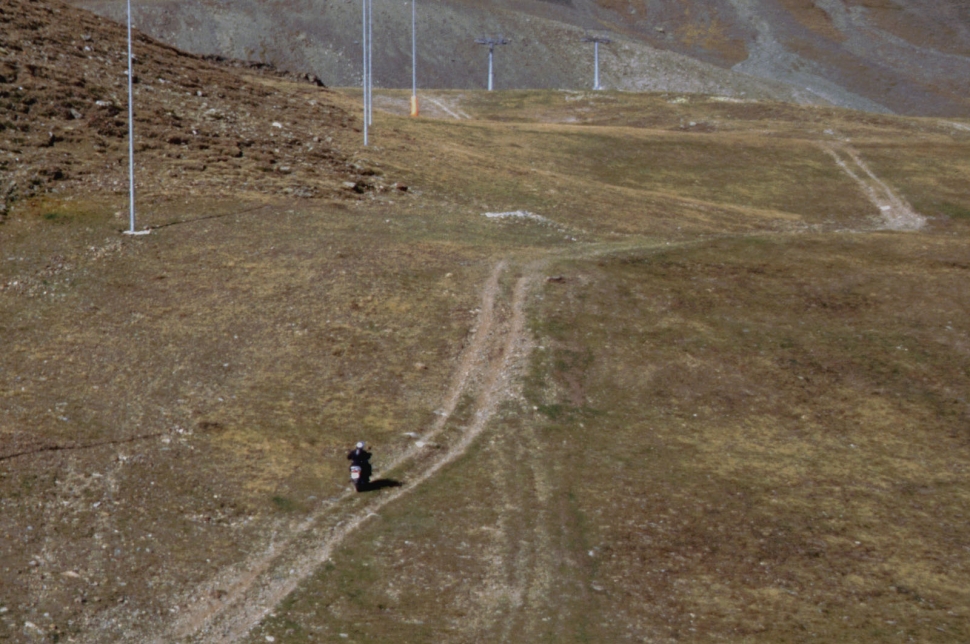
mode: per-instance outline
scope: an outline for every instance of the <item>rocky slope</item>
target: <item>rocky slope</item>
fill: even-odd
[[[358,172],[337,148],[337,142],[351,131],[354,119],[332,101],[333,94],[304,79],[294,91],[280,92],[279,87],[301,81],[263,68],[206,60],[136,34],[135,69],[136,181],[143,194],[204,191],[210,194],[251,191],[309,196],[341,192],[344,183],[358,180]],[[126,33],[121,25],[56,1],[8,0],[0,8],[0,218],[16,200],[49,191],[127,192],[127,96]]]
[[[484,34],[503,34],[513,41],[495,55],[498,88],[583,88],[592,84],[592,47],[580,40],[586,31],[609,32],[614,42],[602,49],[602,84],[617,89],[710,92],[838,105],[872,111],[919,115],[958,116],[970,114],[970,7],[964,3],[921,0],[730,0],[663,2],[659,0],[495,0],[486,3],[463,0],[426,0],[417,4],[419,42],[418,83],[425,88],[482,88],[486,79],[486,51],[473,41]],[[360,81],[360,3],[331,0],[292,2],[257,0],[166,1],[135,5],[133,12],[138,26],[162,40],[189,51],[269,62],[287,69],[313,72],[332,85],[353,85]],[[375,5],[375,82],[382,87],[410,86],[410,4],[378,1]],[[124,4],[105,0],[73,0],[78,4],[119,20],[124,18]]]

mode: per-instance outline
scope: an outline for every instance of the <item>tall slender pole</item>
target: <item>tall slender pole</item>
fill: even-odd
[[[416,98],[417,77],[416,72],[416,0],[412,0],[412,79],[412,96]]]
[[[127,23],[128,45],[128,110],[129,132],[129,189],[130,211],[130,223],[129,234],[135,234],[135,195],[134,172],[134,151],[133,96],[133,76],[131,22],[131,0],[127,0]]]
[[[368,121],[369,125],[373,124],[373,67],[373,30],[372,26],[373,22],[373,13],[372,0],[367,0],[368,6],[368,98]]]
[[[494,44],[491,44],[489,48],[489,56],[488,79],[488,91],[493,91],[494,77],[493,68],[494,48]]]
[[[475,43],[489,46],[488,73],[488,91],[492,91],[494,87],[494,53],[496,45],[508,45],[511,41],[502,36],[496,37],[488,37],[476,39]]]
[[[599,69],[599,40],[594,43],[594,86],[594,90],[600,90]]]
[[[412,6],[412,92],[410,108],[410,117],[417,117],[419,113],[417,94],[417,81],[416,66],[417,56],[416,33],[416,0],[412,0],[411,4]]]
[[[599,65],[599,46],[601,43],[608,44],[612,41],[608,37],[602,36],[587,36],[582,39],[583,42],[594,42],[594,81],[593,90],[602,90],[600,82]]]
[[[367,92],[364,96],[364,116],[367,120],[367,125],[370,125],[370,91],[372,87],[370,77],[371,68],[370,63],[370,58],[374,51],[371,46],[370,37],[370,15],[371,7],[370,0],[363,0],[367,7],[367,16],[365,19],[364,27],[367,31],[366,40],[364,41],[367,45],[367,58],[364,59],[364,64],[367,68]]]
[[[367,106],[368,78],[368,37],[367,22],[368,14],[367,10],[368,0],[362,0],[362,87],[363,109],[363,128],[364,146],[368,146],[368,110]]]

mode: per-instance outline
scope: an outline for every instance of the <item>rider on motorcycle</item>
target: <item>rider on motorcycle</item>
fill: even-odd
[[[361,441],[357,443],[355,449],[350,451],[347,457],[351,462],[352,465],[356,465],[361,467],[361,475],[364,481],[368,481],[371,475],[372,469],[369,461],[371,457],[371,453],[365,450],[365,443]]]

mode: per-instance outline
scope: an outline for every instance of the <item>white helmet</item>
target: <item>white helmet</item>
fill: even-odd
[[[365,445],[366,444],[362,441],[356,444],[356,448],[359,449],[364,449]]]

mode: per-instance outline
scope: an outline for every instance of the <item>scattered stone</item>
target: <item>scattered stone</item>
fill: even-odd
[[[294,195],[306,199],[338,193],[340,181],[355,181],[366,175],[351,168],[331,133],[355,131],[355,118],[320,92],[311,103],[289,106],[284,124],[275,100],[264,100],[279,93],[249,76],[281,76],[320,87],[322,81],[311,74],[278,73],[270,66],[181,53],[140,34],[138,61],[141,73],[136,154],[141,188],[150,192],[201,194],[242,185],[247,192]],[[102,194],[124,188],[128,133],[125,100],[106,83],[109,78],[120,80],[114,52],[123,51],[126,33],[122,27],[70,6],[53,8],[27,0],[7,0],[3,8],[19,18],[6,26],[1,37],[0,83],[15,93],[0,106],[0,156],[6,151],[12,156],[1,171],[9,173],[0,189],[0,222],[12,205],[46,193],[76,192]],[[309,151],[297,143],[315,137],[329,145]],[[354,194],[339,190],[343,198],[354,199]],[[264,165],[276,172],[257,172]]]

